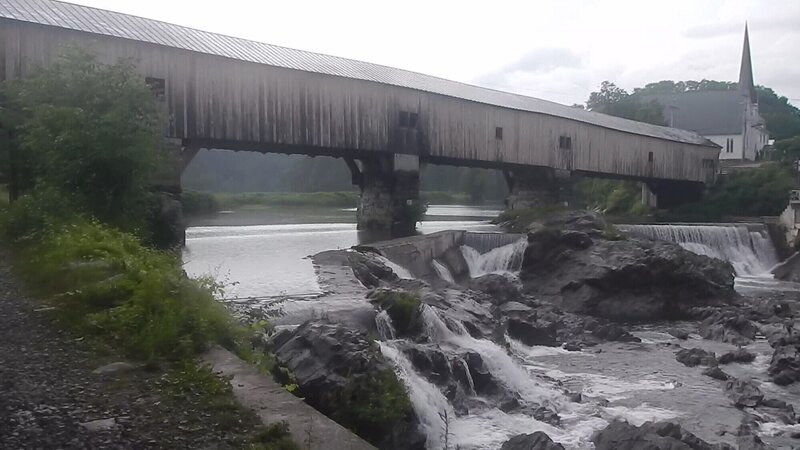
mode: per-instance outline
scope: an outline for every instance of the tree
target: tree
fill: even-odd
[[[659,125],[665,125],[665,121],[663,115],[662,108],[656,101],[642,101],[638,96],[629,94],[623,89],[618,87],[613,83],[605,80],[601,85],[600,90],[596,92],[592,92],[587,103],[587,108],[593,111],[624,118]]]
[[[92,55],[73,49],[57,63],[25,79],[6,82],[3,91],[7,99],[7,106],[2,112],[2,124],[12,129],[11,157],[22,175],[19,184],[23,189],[46,188],[60,192],[74,199],[93,217],[127,229],[141,228],[146,220],[151,179],[163,155],[162,109],[143,79],[133,71],[133,65],[127,60],[111,65],[101,64]]]

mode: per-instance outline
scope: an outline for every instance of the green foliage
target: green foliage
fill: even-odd
[[[649,212],[647,207],[641,204],[641,184],[637,182],[589,178],[585,178],[576,183],[574,189],[587,208],[599,211],[606,214],[633,216],[643,215]]]
[[[284,422],[279,422],[260,427],[256,432],[249,445],[244,449],[249,450],[301,450],[301,447],[292,440],[290,435],[288,423]]]
[[[786,207],[790,190],[796,186],[795,174],[789,165],[772,162],[766,164],[759,168],[737,172],[722,177],[701,202],[694,203],[681,206],[663,216],[664,219],[670,219],[700,221],[716,221],[728,216],[768,216],[779,215]]]
[[[531,223],[538,221],[548,216],[558,212],[564,211],[565,207],[561,205],[549,204],[533,208],[506,210],[491,222],[500,225],[509,232],[518,233],[522,233],[526,232]]]
[[[646,102],[618,87],[614,83],[604,80],[599,91],[591,93],[587,104],[587,108],[593,111],[657,125],[666,125],[663,115],[662,108],[657,102],[653,101]]]
[[[409,398],[405,388],[394,372],[389,369],[385,369],[369,377],[350,378],[345,387],[334,395],[334,410],[332,418],[368,441],[374,444],[379,444],[401,423],[408,422],[413,412]]]
[[[775,142],[775,150],[772,156],[772,160],[791,162],[800,160],[800,135],[790,138]]]
[[[143,229],[148,206],[148,190],[153,172],[158,169],[162,151],[162,116],[161,108],[142,78],[134,72],[132,64],[123,61],[113,65],[102,64],[89,54],[74,50],[57,63],[25,79],[5,82],[3,88],[7,103],[0,120],[12,129],[15,140],[10,146],[13,158],[19,165],[20,187],[24,189],[43,186],[74,195],[93,217],[128,230]]]
[[[221,209],[227,209],[256,208],[270,206],[311,206],[356,207],[358,203],[359,193],[355,192],[328,192],[294,193],[256,192],[254,193],[226,194],[217,194],[215,197]]]
[[[181,202],[183,213],[187,215],[215,213],[219,211],[220,207],[218,199],[212,194],[202,192],[190,191],[183,191],[181,194]]]
[[[195,281],[185,277],[174,255],[146,248],[133,236],[97,223],[77,220],[70,223],[41,232],[37,241],[22,240],[17,267],[22,277],[37,294],[51,298],[60,313],[58,317],[79,331],[97,337],[118,348],[131,357],[146,360],[165,358],[177,359],[189,357],[215,343],[232,347],[244,338],[244,330],[235,323],[225,307],[214,299],[212,283],[208,280]]]
[[[30,193],[19,198],[8,207],[0,217],[0,225],[3,235],[8,239],[17,244],[21,244],[27,241],[35,242],[39,240],[47,233],[55,230],[64,224],[80,219],[82,207],[75,197],[46,185],[34,188]]]
[[[403,292],[384,290],[375,291],[371,296],[372,301],[382,309],[387,311],[397,332],[401,334],[409,334],[414,332],[421,326],[420,319],[420,308],[421,302],[419,297]]]

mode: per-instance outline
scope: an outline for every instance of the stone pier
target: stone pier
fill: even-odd
[[[407,234],[414,231],[421,207],[419,197],[419,161],[418,156],[395,154],[355,161],[351,159],[345,159],[352,174],[353,183],[359,186],[361,191],[357,215],[357,226],[359,230],[388,230],[395,234]]]
[[[556,204],[568,201],[571,195],[572,179],[569,171],[560,170],[544,167],[529,167],[531,168],[504,170],[504,174],[509,190],[509,195],[506,200],[506,209],[522,209],[536,207],[548,204]]]

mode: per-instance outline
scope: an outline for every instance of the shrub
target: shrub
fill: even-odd
[[[14,131],[14,141],[8,146],[17,164],[17,172],[21,179],[18,188],[42,186],[69,193],[79,199],[93,217],[131,231],[143,230],[148,206],[149,186],[164,154],[162,133],[163,111],[140,75],[135,72],[131,63],[123,61],[110,65],[100,63],[92,55],[75,50],[53,65],[27,78],[3,83],[3,91],[7,100],[0,119]]]
[[[146,248],[133,236],[94,222],[79,221],[49,232],[39,241],[21,249],[18,268],[24,279],[41,295],[50,296],[60,313],[59,317],[80,331],[97,336],[119,348],[132,357],[147,360],[162,358],[178,359],[191,356],[215,343],[232,346],[244,337],[244,332],[234,321],[223,305],[215,300],[209,282],[188,279],[183,273],[174,255]]]
[[[205,214],[218,212],[220,209],[220,204],[216,197],[212,194],[203,192],[185,191],[181,193],[181,201],[183,213],[188,215],[197,214]]]
[[[335,406],[332,418],[369,442],[378,445],[405,423],[409,424],[414,423],[410,419],[413,415],[412,406],[405,388],[394,372],[388,368],[368,377],[351,378],[343,389],[337,392],[334,400]]]

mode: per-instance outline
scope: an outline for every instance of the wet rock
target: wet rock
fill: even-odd
[[[280,343],[275,349],[275,358],[279,365],[286,368],[306,402],[324,414],[332,417],[378,447],[384,448],[415,449],[424,447],[425,438],[418,426],[418,420],[408,402],[393,402],[394,395],[404,395],[405,389],[395,375],[392,367],[384,358],[379,349],[364,332],[348,328],[341,324],[320,320],[306,322],[287,335],[282,336]],[[389,412],[388,417],[373,418],[357,412],[376,407]],[[380,393],[391,392],[388,396]]]
[[[563,345],[562,348],[568,351],[574,352],[583,350],[580,344],[572,342],[568,342]]]
[[[689,333],[683,330],[677,329],[671,329],[667,331],[668,333],[669,334],[677,339],[682,340],[687,340],[689,337]]]
[[[756,355],[744,349],[739,348],[735,351],[726,353],[720,356],[718,360],[719,364],[727,364],[735,362],[740,363],[749,363],[753,361],[756,357]]]
[[[576,403],[580,403],[583,401],[583,397],[581,393],[570,393],[569,392],[568,397],[570,401]]]
[[[738,436],[737,439],[738,450],[771,450],[771,447],[767,446],[757,435],[749,434],[745,436]]]
[[[703,338],[713,340],[735,344],[746,344],[752,341],[755,337],[758,330],[755,324],[742,314],[735,311],[722,311],[713,314],[703,320],[699,326],[699,333]]]
[[[731,377],[721,369],[717,366],[713,366],[703,370],[702,374],[718,380],[725,381],[729,380]]]
[[[559,219],[555,225],[541,224],[528,234],[528,247],[525,252],[520,276],[529,292],[557,302],[569,311],[601,317],[616,321],[648,321],[688,317],[688,308],[700,305],[718,305],[734,298],[732,266],[728,263],[692,253],[673,243],[636,238],[617,240],[604,239],[608,234],[606,228],[598,229],[603,224],[584,213],[576,212],[570,220]],[[589,239],[574,232],[585,233]]]
[[[610,324],[598,325],[592,332],[593,335],[608,341],[627,342],[641,342],[641,339],[632,335],[617,324]]]
[[[776,347],[770,362],[768,373],[775,384],[782,385],[788,385],[800,380],[800,354],[796,346],[790,345]]]
[[[556,324],[551,322],[547,322],[535,319],[530,322],[524,321],[517,319],[509,319],[507,326],[507,331],[510,337],[516,339],[529,346],[557,346],[556,333]]]
[[[480,354],[470,351],[465,354],[463,358],[466,364],[474,384],[475,390],[478,394],[491,394],[496,393],[501,390],[496,381],[489,370],[486,366]]]
[[[543,432],[539,431],[534,433],[514,436],[503,444],[500,450],[564,450],[564,447],[560,444],[553,442],[548,435]]]
[[[113,430],[120,427],[115,418],[108,418],[106,419],[100,419],[82,423],[79,425],[90,432],[100,432]]]
[[[733,402],[735,406],[740,408],[747,407],[755,407],[761,404],[764,396],[755,383],[748,381],[736,379],[732,379],[727,381],[724,388],[725,393]]]
[[[676,360],[688,367],[694,367],[699,365],[710,366],[717,366],[717,361],[714,353],[705,351],[705,350],[698,348],[693,348],[691,349],[682,349],[676,352]]]
[[[100,367],[92,371],[93,374],[104,375],[116,375],[136,370],[137,366],[127,362],[115,362]]]
[[[595,450],[723,450],[733,450],[733,448],[725,444],[719,444],[713,445],[706,442],[684,429],[679,425],[669,422],[648,422],[639,427],[620,421],[614,421],[604,429],[595,433],[592,440],[595,445]]]
[[[522,297],[521,286],[518,280],[514,280],[500,274],[488,274],[470,280],[467,284],[468,288],[484,293],[490,296],[493,302],[497,304],[501,304],[513,301],[519,301]]]

